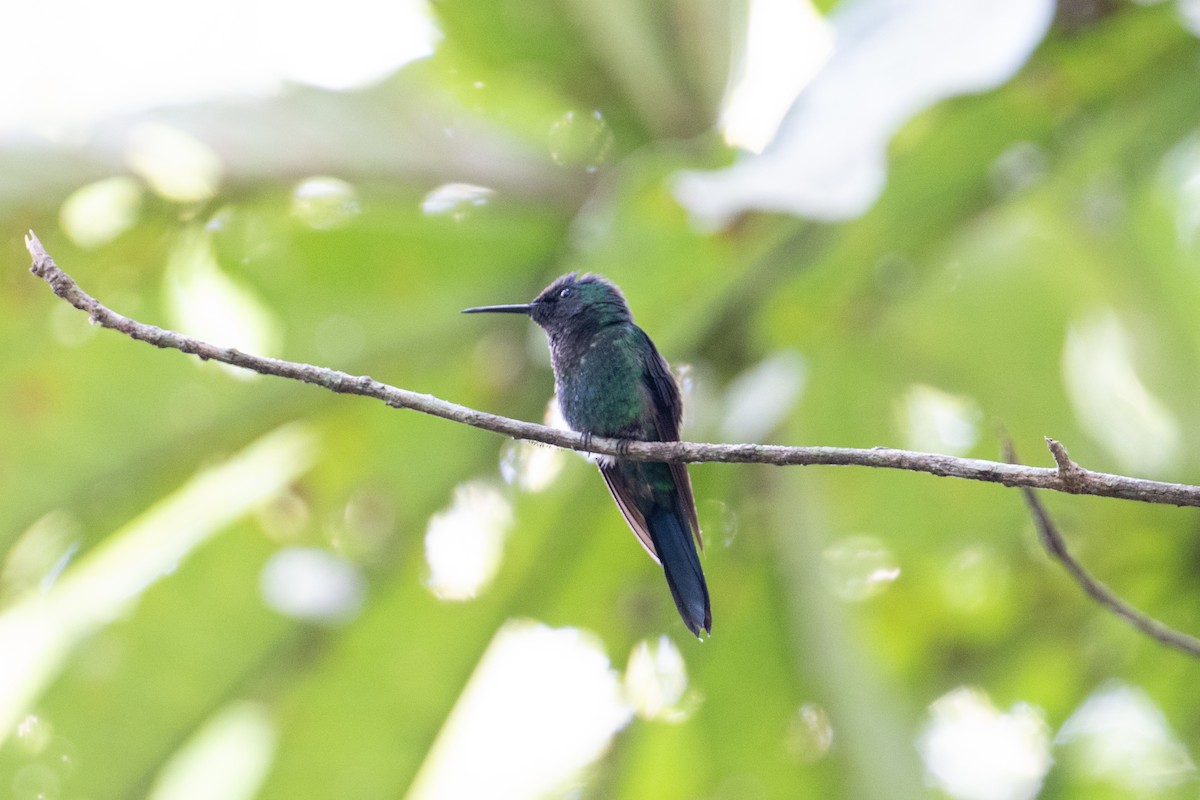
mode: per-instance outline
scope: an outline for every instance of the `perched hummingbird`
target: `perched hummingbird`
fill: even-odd
[[[547,332],[558,400],[564,419],[573,431],[605,437],[651,441],[678,441],[683,406],[678,385],[650,338],[636,325],[623,295],[615,285],[598,275],[571,273],[557,279],[530,303],[466,308],[463,313],[524,313]],[[694,635],[712,631],[709,595],[693,538],[702,547],[694,499],[686,465],[635,461],[600,455],[598,462],[601,473],[622,515],[651,556],[660,563],[682,620]]]

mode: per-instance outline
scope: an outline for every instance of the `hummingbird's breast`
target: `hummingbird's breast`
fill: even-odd
[[[643,438],[641,420],[643,416],[645,399],[641,363],[628,327],[621,325],[605,328],[582,340],[552,342],[552,356],[558,400],[564,419],[573,430],[604,436],[631,438]]]

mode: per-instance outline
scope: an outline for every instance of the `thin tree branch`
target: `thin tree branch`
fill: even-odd
[[[1042,468],[889,448],[796,447],[773,445],[627,441],[591,436],[507,418],[452,403],[433,396],[391,386],[373,379],[312,365],[253,355],[133,320],[109,309],[81,289],[75,281],[58,267],[31,230],[25,241],[33,260],[31,271],[48,283],[55,294],[89,315],[92,322],[161,348],[169,348],[257,372],[314,384],[335,392],[371,397],[396,408],[409,409],[496,433],[568,449],[645,461],[755,463],[783,466],[836,465],[896,469],[1005,485],[1179,506],[1200,507],[1200,486],[1153,481],[1087,470],[1074,464],[1056,442],[1050,446],[1057,460],[1062,453],[1058,468]]]
[[[1172,628],[1131,605],[1116,594],[1105,584],[1094,576],[1070,553],[1064,540],[1035,491],[1027,486],[1020,487],[1037,528],[1040,542],[1051,558],[1061,563],[1077,584],[1099,604],[1129,622],[1132,626],[1159,642],[1182,651],[1194,657],[1200,657],[1200,639]],[[1079,469],[1070,460],[1061,444],[1052,439],[1046,439],[1061,471],[1068,472]],[[1007,459],[1015,463],[1018,459],[1009,440],[1005,446]]]

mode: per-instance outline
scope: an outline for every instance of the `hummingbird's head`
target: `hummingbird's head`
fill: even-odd
[[[601,276],[590,274],[569,273],[560,277],[544,290],[530,305],[530,316],[540,326],[553,335],[572,330],[593,330],[613,324],[630,322],[632,318],[627,303],[619,288]]]
[[[588,333],[610,325],[631,322],[632,317],[624,297],[616,286],[601,276],[590,274],[569,273],[560,277],[538,295],[531,304],[489,306],[466,309],[463,313],[488,313],[495,312],[527,314],[554,339],[573,332]]]

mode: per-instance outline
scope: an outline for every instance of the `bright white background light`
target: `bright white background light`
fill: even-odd
[[[0,73],[11,78],[0,82],[0,107],[21,111],[0,116],[0,134],[26,126],[50,135],[70,132],[109,114],[132,112],[159,105],[186,103],[221,95],[270,93],[289,81],[337,90],[377,81],[409,61],[431,54],[438,36],[424,0],[342,0],[336,4],[291,4],[281,0],[211,0],[202,4],[159,3],[154,0],[115,0],[101,4],[64,0],[44,0],[34,3],[8,3],[4,9],[6,44],[0,51]]]
[[[605,752],[613,735],[629,721],[633,713],[621,696],[619,678],[594,636],[572,628],[553,629],[530,621],[507,622],[491,642],[437,738],[410,791],[407,800],[452,800],[483,797],[499,800],[562,796],[567,783],[583,768]]]

